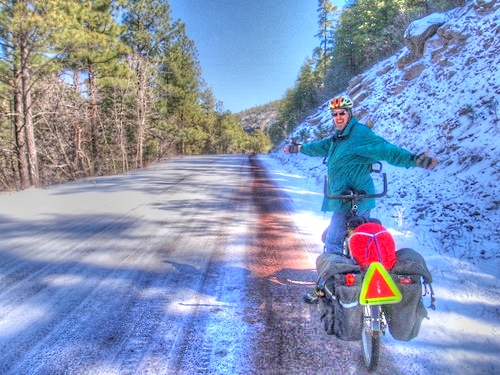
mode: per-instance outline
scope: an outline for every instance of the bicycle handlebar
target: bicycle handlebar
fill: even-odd
[[[383,191],[379,193],[369,194],[362,192],[350,190],[348,193],[343,193],[339,195],[332,195],[328,194],[328,179],[325,175],[324,194],[328,199],[338,199],[355,201],[368,198],[379,198],[386,195],[388,187],[386,172],[382,173],[382,163],[378,162],[380,169],[371,171],[382,174],[383,182]]]

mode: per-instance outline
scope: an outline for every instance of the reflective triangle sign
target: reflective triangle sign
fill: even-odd
[[[402,295],[396,284],[388,272],[380,262],[374,262],[369,265],[364,278],[361,290],[359,302],[363,305],[386,304],[399,303],[402,299]]]

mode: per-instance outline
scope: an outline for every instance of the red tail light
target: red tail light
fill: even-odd
[[[345,283],[347,286],[351,286],[355,285],[355,275],[351,273],[345,275]]]
[[[412,278],[410,277],[399,276],[399,283],[402,284],[412,284],[413,282]]]

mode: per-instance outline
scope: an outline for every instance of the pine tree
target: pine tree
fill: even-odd
[[[340,12],[338,8],[332,4],[331,0],[318,0],[318,22],[319,30],[316,36],[320,41],[320,45],[314,52],[314,56],[317,60],[316,70],[318,75],[324,79],[329,62],[333,56],[333,52],[335,47],[334,42],[334,31],[337,25]]]
[[[197,53],[193,42],[186,36],[184,24],[180,21],[172,22],[170,15],[170,7],[166,0],[152,2],[145,0],[130,0],[122,2],[123,12],[123,21],[127,30],[123,38],[137,56],[136,61],[141,61],[142,66],[154,67],[156,73],[155,77],[149,76],[147,84],[137,64],[134,69],[138,79],[138,92],[138,99],[145,96],[141,94],[140,87],[155,87],[156,110],[160,111],[158,115],[169,119],[170,124],[166,127],[178,143],[180,153],[187,153],[192,152],[186,144],[191,143],[199,147],[199,128],[194,127],[196,120],[199,116],[199,100],[201,93],[199,89],[199,83],[201,75],[197,60]],[[141,149],[142,135],[145,131],[144,127],[148,116],[145,111],[138,111],[138,149]],[[138,102],[140,108],[144,106]]]
[[[15,130],[15,138],[20,185],[22,189],[32,186],[38,187],[41,185],[32,111],[33,107],[32,96],[33,82],[50,69],[50,63],[58,52],[54,47],[53,42],[56,36],[66,25],[66,8],[65,3],[58,0],[8,0],[0,3],[0,41],[1,51],[6,68],[2,70],[1,80],[6,84],[8,92],[6,95],[11,103],[12,110],[9,115]]]
[[[72,38],[72,44],[63,62],[67,68],[74,71],[74,76],[78,79],[82,74],[86,76],[86,94],[88,98],[88,135],[90,139],[89,146],[91,157],[90,174],[99,173],[102,167],[100,163],[101,158],[100,151],[100,144],[103,140],[103,130],[99,128],[100,85],[99,81],[114,75],[119,66],[118,61],[127,51],[126,47],[118,40],[122,30],[115,20],[112,13],[112,0],[81,0],[78,7],[72,10],[76,22],[70,34],[65,35]]]
[[[136,78],[136,119],[137,123],[136,130],[136,151],[135,164],[137,168],[143,166],[144,146],[146,128],[150,121],[151,116],[150,109],[152,105],[152,101],[154,82],[161,65],[162,53],[170,41],[171,25],[170,8],[167,1],[158,1],[154,2],[142,0],[131,0],[122,2],[123,20],[126,31],[123,35],[123,40],[132,49],[132,55],[128,60]]]

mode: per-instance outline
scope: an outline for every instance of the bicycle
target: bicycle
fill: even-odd
[[[369,372],[377,369],[380,350],[380,342],[381,332],[383,336],[387,329],[387,322],[383,308],[383,303],[374,303],[367,300],[362,301],[360,297],[360,304],[363,305],[361,329],[362,352],[365,365]],[[359,200],[370,198],[379,198],[385,196],[387,192],[387,178],[386,174],[382,172],[382,164],[378,162],[379,168],[371,170],[382,175],[383,187],[383,191],[379,193],[369,194],[359,191],[351,190],[343,194],[337,195],[330,195],[327,190],[328,182],[325,178],[324,195],[329,199],[338,199],[350,201],[351,208],[347,216],[346,225],[346,234],[344,238],[343,255],[351,259],[351,252],[349,246],[349,239],[354,229],[363,223],[370,222],[381,223],[376,219],[371,219],[358,216],[357,209],[357,204]],[[363,275],[363,279],[361,289],[370,287],[364,283],[371,282]],[[397,296],[391,303],[399,302],[401,295],[398,301]]]

